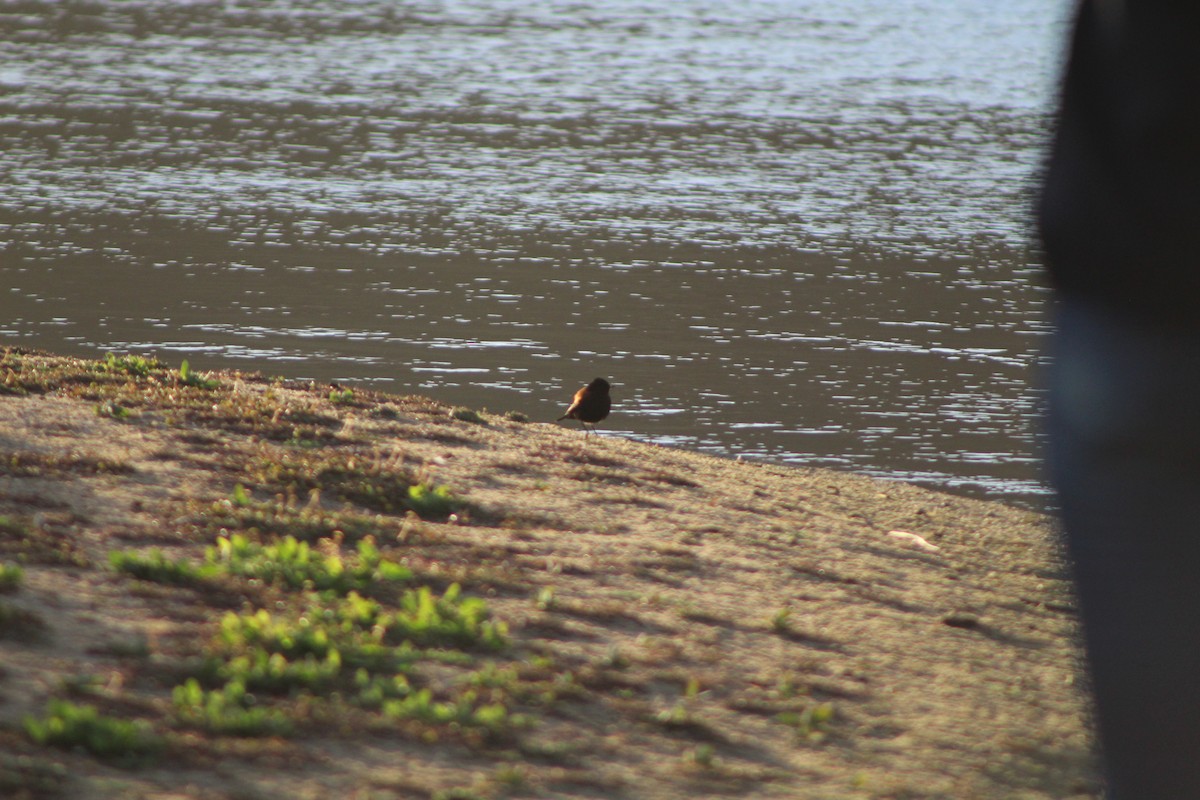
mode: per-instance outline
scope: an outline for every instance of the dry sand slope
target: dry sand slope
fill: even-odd
[[[842,473],[740,463],[494,414],[452,409],[428,400],[297,384],[237,373],[202,375],[131,356],[92,362],[0,349],[0,560],[23,567],[0,599],[0,796],[77,798],[494,798],[498,797],[1081,798],[1095,795],[1095,766],[1077,672],[1076,617],[1049,519],[1033,513]],[[310,545],[307,578],[288,584],[284,550],[263,550],[291,536]],[[258,554],[254,573],[205,548],[237,535]],[[98,712],[97,720],[46,725],[52,698]],[[298,646],[296,632],[328,624],[328,642]],[[370,624],[346,609],[366,597],[379,605]],[[405,622],[385,614],[426,603]],[[263,635],[267,615],[290,635]],[[99,746],[81,730],[99,726]]]

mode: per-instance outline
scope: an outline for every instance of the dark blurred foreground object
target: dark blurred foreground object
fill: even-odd
[[[611,409],[610,385],[604,378],[597,378],[575,393],[573,401],[564,414],[558,421],[569,418],[579,420],[586,431],[591,432],[587,424],[600,422],[607,417]]]
[[[1084,1],[1079,8],[1061,100],[1060,120],[1037,211],[1051,279],[1056,291],[1056,328],[1049,372],[1048,470],[1058,492],[1067,547],[1074,569],[1111,800],[1174,800],[1200,796],[1200,2],[1194,0]]]
[[[1196,302],[1200,297],[1200,91],[1200,4],[1190,0],[1094,0],[1081,4],[1062,95],[1059,123],[1039,208],[1042,235],[1054,284],[1070,297],[1086,299],[1153,322],[1197,330],[1200,323]]]

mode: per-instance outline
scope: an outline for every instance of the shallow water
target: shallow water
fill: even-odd
[[[842,467],[1035,505],[1047,502],[1037,468],[1037,369],[1045,331],[1040,270],[1029,244],[1028,203],[1045,135],[1067,3],[728,0],[426,3],[360,2],[97,2],[26,2],[0,5],[0,341],[69,352],[147,351],[203,369],[230,366],[432,395],[457,404],[554,419],[576,387],[601,374],[614,382],[615,413],[602,427],[619,435],[745,457]]]

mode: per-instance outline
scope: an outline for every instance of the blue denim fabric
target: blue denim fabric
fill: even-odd
[[[1067,547],[1073,564],[1111,797],[1118,800],[1176,800],[1200,797],[1200,332],[1166,328],[1067,297],[1060,305],[1049,377],[1048,468],[1058,493]]]

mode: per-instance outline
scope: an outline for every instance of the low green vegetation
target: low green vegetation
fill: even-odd
[[[0,563],[0,593],[7,593],[15,591],[19,588],[24,577],[24,571],[19,565],[4,563]]]
[[[432,648],[500,650],[506,645],[507,633],[503,624],[491,621],[485,601],[461,596],[458,585],[452,585],[439,598],[426,586],[404,591],[396,609],[353,591],[330,601],[308,592],[298,613],[277,615],[261,608],[252,613],[228,614],[222,621],[215,652],[232,656],[245,654],[255,646],[291,659],[313,655],[320,659],[334,657],[350,666],[393,668],[412,659],[405,648]]]
[[[209,438],[223,432],[244,436],[261,448],[234,456],[220,466],[237,483],[230,496],[216,501],[186,500],[170,518],[178,549],[113,550],[107,562],[117,574],[169,588],[145,587],[146,597],[171,598],[170,586],[198,590],[187,602],[213,597],[242,607],[225,613],[198,643],[164,651],[142,638],[136,653],[111,656],[138,659],[137,670],[155,672],[170,690],[170,701],[159,720],[136,720],[106,704],[107,693],[83,692],[69,680],[60,689],[65,698],[93,697],[97,705],[53,699],[42,715],[25,719],[25,731],[33,743],[87,751],[100,759],[129,762],[153,755],[186,730],[213,737],[285,737],[323,728],[395,731],[427,742],[449,737],[470,743],[507,737],[529,724],[519,707],[549,703],[567,690],[543,675],[525,679],[510,651],[508,631],[482,598],[471,596],[447,576],[431,580],[396,560],[397,532],[419,520],[442,521],[473,510],[447,487],[406,466],[402,458],[363,451],[328,407],[372,402],[336,385],[327,396],[305,397],[276,390],[246,391],[193,370],[186,360],[175,370],[150,357],[111,354],[98,363],[51,357],[2,350],[6,391],[21,393],[59,391],[92,404],[99,416],[136,423],[150,410],[168,424],[185,424]],[[128,472],[127,466],[12,452],[0,455],[0,470],[24,478],[68,471],[87,474]],[[25,519],[0,519],[0,553],[24,558],[35,542],[52,540]],[[0,566],[0,591],[14,591],[23,578],[20,566]],[[12,608],[12,625],[0,625],[0,635],[12,638],[29,627]],[[486,425],[478,413],[460,408],[453,418]],[[210,543],[199,555],[193,543],[200,541]],[[446,410],[430,407],[429,412],[445,419]]]
[[[114,551],[109,553],[108,558],[110,565],[117,571],[139,579],[158,583],[182,585],[197,584],[216,572],[195,566],[185,561],[168,559],[160,550],[155,549],[144,555],[135,551]]]
[[[431,519],[445,518],[461,505],[446,486],[439,486],[435,487],[424,483],[418,483],[410,486],[407,491],[406,506],[420,517]]]
[[[156,356],[146,357],[132,354],[120,355],[113,353],[108,353],[103,361],[98,362],[97,369],[102,372],[119,373],[141,378],[146,377],[153,373],[165,369]]]
[[[294,723],[282,710],[258,706],[253,695],[248,695],[244,683],[233,680],[214,690],[205,690],[195,678],[189,678],[186,682],[173,690],[172,696],[176,719],[183,724],[215,734],[250,737],[259,736],[289,735],[294,729]]]
[[[107,400],[97,404],[95,408],[97,416],[118,420],[128,420],[132,415],[128,408],[113,400]]]
[[[40,718],[29,716],[23,721],[26,732],[36,743],[67,748],[81,748],[100,758],[118,761],[136,761],[152,756],[161,750],[162,741],[149,724],[142,721],[131,721],[102,715],[94,706],[77,704],[64,700],[56,699],[49,702],[45,715]]]
[[[242,735],[281,735],[315,716],[343,713],[352,708],[379,711],[385,718],[470,728],[490,735],[501,732],[514,721],[509,709],[476,687],[438,690],[446,695],[438,698],[431,686],[421,686],[421,662],[471,661],[468,651],[500,651],[507,645],[505,626],[490,620],[483,600],[462,597],[457,586],[451,586],[440,598],[427,587],[405,591],[395,609],[353,591],[334,599],[307,592],[296,610],[276,614],[262,608],[249,612],[226,614],[196,673],[172,692],[178,721],[215,733]]]
[[[369,590],[379,581],[406,581],[412,578],[411,570],[383,557],[370,537],[358,541],[355,557],[348,563],[338,552],[323,553],[313,549],[308,542],[285,536],[269,544],[262,544],[240,533],[218,537],[215,545],[207,548],[204,561],[200,566],[181,559],[169,559],[159,550],[155,549],[144,555],[135,551],[112,551],[108,560],[115,570],[143,580],[176,585],[196,585],[223,575],[254,579],[268,585],[277,585],[292,589],[327,591],[343,595],[353,590]]]
[[[241,534],[219,537],[216,544],[206,552],[206,565],[219,568],[231,575],[257,579],[269,584],[281,585],[294,589],[312,589],[340,594],[368,590],[378,581],[407,581],[413,577],[411,570],[383,557],[370,537],[357,542],[356,559],[348,565],[337,552],[326,554],[317,552],[306,542],[287,536],[271,544],[260,544]]]
[[[433,485],[414,475],[407,469],[382,459],[374,459],[321,450],[260,459],[245,465],[246,478],[268,491],[294,497],[306,497],[316,490],[323,497],[330,497],[377,513],[400,514],[411,510],[424,519],[443,519],[467,506],[454,496],[448,487]]]
[[[180,383],[184,385],[209,390],[217,388],[220,384],[219,380],[208,378],[191,370],[189,363],[186,359],[182,361],[178,374]]]
[[[281,398],[272,388],[264,391],[240,391],[235,383],[225,382],[194,370],[186,359],[174,370],[152,356],[108,354],[103,360],[76,359],[37,353],[14,347],[0,347],[0,394],[23,395],[56,392],[92,403],[99,415],[123,421],[134,417],[144,408],[154,408],[168,424],[185,423],[242,434],[259,440],[284,443],[301,450],[342,443],[337,432],[343,421],[322,409],[331,400],[336,404],[359,403],[357,394],[341,392],[332,398],[308,397]],[[247,383],[267,383],[261,376],[245,375]]]
[[[689,761],[702,769],[709,770],[713,769],[717,765],[716,751],[713,745],[709,744],[701,744],[692,749],[686,756]]]
[[[126,383],[130,380],[143,380],[166,372],[157,359],[133,355],[108,354],[103,360],[77,359],[48,355],[13,347],[4,347],[0,352],[0,394],[26,395],[73,387],[85,391],[93,391],[97,385],[114,386]]]
[[[23,537],[28,534],[28,526],[25,521],[11,516],[0,515],[0,538],[14,538]]]
[[[431,731],[447,727],[485,737],[500,735],[522,720],[509,709],[514,695],[496,685],[467,681],[430,683],[422,664],[469,666],[479,654],[503,652],[509,644],[505,625],[492,619],[485,601],[464,595],[457,583],[440,592],[417,584],[413,571],[381,553],[373,534],[383,520],[328,512],[314,502],[302,508],[287,502],[257,503],[240,484],[229,499],[209,505],[191,518],[200,531],[219,525],[220,532],[200,563],[166,557],[161,551],[114,551],[108,555],[113,569],[139,579],[170,585],[198,586],[211,582],[244,582],[272,591],[264,598],[270,605],[227,613],[198,661],[171,693],[174,722],[216,735],[280,736],[316,722],[361,713]],[[422,490],[409,496],[449,501],[450,493],[415,484]]]
[[[348,387],[345,388],[335,385],[329,393],[328,398],[333,404],[350,404],[354,402],[355,398],[355,394],[353,389]]]
[[[790,711],[782,712],[775,717],[776,721],[793,729],[801,742],[818,743],[826,739],[829,723],[833,720],[835,713],[835,706],[829,702],[810,704],[800,711]]]

